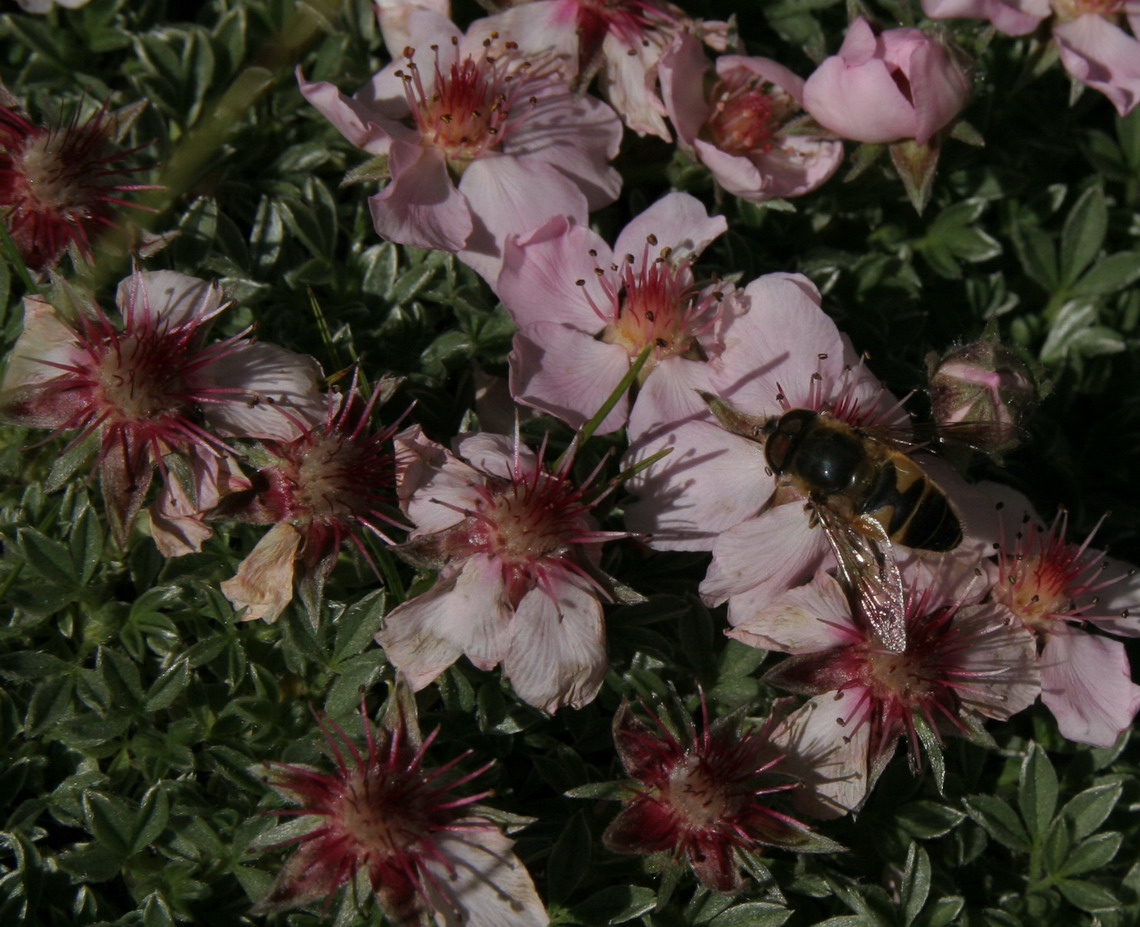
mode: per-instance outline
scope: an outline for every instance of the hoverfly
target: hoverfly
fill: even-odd
[[[892,542],[922,550],[945,552],[955,549],[963,539],[961,519],[945,492],[908,453],[920,445],[893,434],[889,426],[855,426],[827,412],[796,408],[772,417],[745,414],[711,393],[700,393],[725,429],[763,445],[766,462],[779,484],[789,486],[806,498],[813,525],[822,527],[837,561],[840,581],[857,597],[859,606],[884,646],[898,653],[905,649],[905,606],[903,582],[891,549]],[[997,423],[962,423],[938,426],[933,439],[954,438],[978,449]]]

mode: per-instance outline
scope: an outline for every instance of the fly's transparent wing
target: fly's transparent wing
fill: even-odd
[[[879,641],[890,651],[900,653],[906,649],[906,624],[904,591],[902,579],[889,537],[881,525],[873,519],[864,517],[849,521],[837,515],[823,504],[813,504],[814,513],[825,533],[836,557],[839,578]]]

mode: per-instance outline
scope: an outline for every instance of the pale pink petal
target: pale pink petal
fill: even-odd
[[[673,140],[662,116],[664,106],[652,90],[656,80],[656,64],[660,54],[656,47],[638,45],[631,48],[620,41],[611,32],[606,35],[602,45],[606,66],[599,78],[602,92],[622,117],[627,126],[640,136],[653,135],[668,143]]]
[[[443,466],[450,454],[445,447],[424,435],[421,425],[415,424],[396,434],[393,439],[396,461],[397,495],[404,506],[432,474],[437,469]]]
[[[1126,637],[1140,637],[1140,571],[1131,565],[1106,556],[1105,561],[1108,565],[1101,576],[1109,584],[1096,590],[1098,600],[1095,604],[1089,603],[1088,610],[1091,614],[1117,616],[1096,621],[1097,628]]]
[[[967,677],[957,690],[964,706],[986,717],[1003,720],[1030,706],[1041,691],[1041,675],[1038,669],[1035,639],[1005,607],[993,603],[959,608],[954,619],[955,635],[965,646],[953,652],[957,670]]]
[[[474,21],[468,29],[468,40],[480,40],[496,32],[517,42],[524,53],[530,55],[546,53],[563,60],[569,80],[577,72],[578,42],[574,24],[575,14],[573,10],[566,11],[558,0],[531,0],[525,3],[507,7],[500,12]]]
[[[919,145],[924,145],[963,108],[969,96],[971,84],[964,72],[953,65],[944,46],[940,42],[928,41],[917,42],[910,51],[908,73],[915,115],[914,138]]]
[[[190,324],[200,324],[214,316],[227,302],[225,295],[217,283],[171,271],[136,272],[121,281],[117,289],[116,302],[124,316],[131,312],[137,322],[147,319],[160,320],[169,328]]]
[[[1123,30],[1099,15],[1088,13],[1070,22],[1056,25],[1054,29],[1063,66],[1073,77],[1107,96],[1123,118],[1140,102],[1140,41],[1126,34]]]
[[[729,636],[757,648],[792,653],[812,653],[852,643],[856,630],[851,617],[851,605],[844,590],[836,580],[827,573],[818,572],[812,582],[791,590],[767,606],[747,615],[737,610],[734,626],[725,631]]]
[[[616,240],[613,251],[620,259],[631,253],[639,263],[651,235],[657,240],[650,248],[650,260],[655,259],[662,249],[670,249],[669,260],[674,263],[697,258],[711,242],[727,230],[727,220],[723,215],[710,216],[704,204],[693,196],[683,193],[671,193],[659,199],[627,224]]]
[[[302,95],[352,144],[375,156],[388,155],[391,142],[396,139],[411,143],[418,137],[418,133],[397,121],[404,114],[391,105],[344,95],[335,85],[327,82],[307,82],[298,67],[296,74]],[[367,93],[374,96],[375,92],[370,88]],[[406,113],[407,107],[405,103],[402,108]]]
[[[240,565],[236,575],[220,584],[221,591],[236,609],[245,609],[239,619],[244,621],[260,619],[274,623],[293,597],[294,567],[302,539],[300,532],[290,524],[282,522],[273,526],[261,539]]]
[[[481,826],[480,818],[458,820],[452,826],[455,830],[435,836],[433,844],[440,857],[425,855],[424,867],[431,877],[424,880],[429,902],[438,913],[435,922],[443,927],[546,927],[550,922],[529,873],[511,851],[514,843],[493,826]]]
[[[412,688],[418,691],[433,681],[463,653],[477,666],[487,670],[502,660],[506,653],[506,637],[511,617],[506,604],[501,569],[485,555],[475,554],[467,559],[461,571],[453,577],[441,577],[432,589],[399,605],[388,614],[375,640],[385,649],[388,660],[407,677]]]
[[[266,342],[245,342],[233,348],[220,362],[210,365],[205,371],[208,381],[204,389],[215,391],[221,401],[205,406],[206,420],[221,434],[232,437],[249,437],[272,440],[291,441],[299,435],[301,428],[322,422],[326,414],[326,399],[320,388],[323,374],[315,359]]]
[[[514,464],[516,457],[516,448],[513,435],[480,432],[462,437],[456,441],[456,452],[473,467],[482,473],[508,480],[514,478]],[[517,460],[521,471],[525,473],[533,472],[537,466],[537,459],[535,454],[529,447],[521,446],[517,450]]]
[[[1025,35],[1035,30],[1041,21],[1053,13],[1048,0],[921,0],[924,13],[934,19],[961,18],[987,19],[1002,33],[1013,36]]]
[[[663,103],[677,133],[679,142],[683,145],[691,147],[712,111],[706,97],[704,78],[710,67],[700,42],[696,37],[686,32],[678,35],[662,56],[659,65],[659,74]]]
[[[858,706],[859,694],[857,689],[818,695],[779,722],[772,732],[771,742],[786,756],[776,768],[800,778],[803,785],[792,793],[793,804],[798,812],[822,819],[836,818],[858,808],[866,796],[868,785],[868,760],[870,725]]]
[[[1123,731],[1130,727],[1140,705],[1140,688],[1131,682],[1128,659],[1123,644],[1066,626],[1058,626],[1056,632],[1048,635],[1041,658],[1042,700],[1056,718],[1060,732],[1068,739],[1100,747],[1111,747]]]
[[[479,491],[484,482],[483,477],[466,463],[448,454],[446,462],[422,479],[415,493],[405,506],[408,516],[417,527],[411,534],[410,538],[420,538],[454,526],[464,519],[465,513],[477,510],[482,497]]]
[[[626,483],[626,487],[640,498],[626,507],[625,519],[628,529],[651,536],[651,546],[661,549],[708,550],[722,532],[757,514],[773,493],[774,481],[764,473],[765,463],[761,445],[734,436],[712,421],[687,423],[666,434],[635,441],[622,464],[628,467],[666,447],[673,447],[669,455]]]
[[[793,135],[784,137],[770,150],[754,154],[749,158],[728,154],[699,139],[695,144],[699,157],[709,167],[718,183],[727,191],[751,202],[762,202],[775,197],[797,197],[816,189],[832,176],[841,164],[844,156],[842,142]]]
[[[725,346],[716,375],[717,392],[750,414],[780,414],[784,410],[776,396],[783,390],[793,407],[806,405],[816,373],[827,373],[833,383],[843,376],[843,369],[858,362],[833,322],[822,310],[818,290],[807,278],[797,274],[775,273],[765,275],[751,282],[744,290],[750,306],[749,311],[735,322],[725,337]],[[861,395],[868,390],[863,381],[874,384],[875,392],[879,391],[879,383],[867,373],[852,382]]]
[[[537,322],[559,322],[592,334],[601,330],[607,323],[590,304],[609,309],[609,301],[600,284],[596,269],[607,269],[613,261],[612,250],[595,232],[565,216],[556,216],[526,236],[508,237],[505,247],[503,265],[494,289],[515,322],[521,329]]]
[[[674,356],[664,359],[654,368],[637,395],[637,399],[630,413],[628,432],[632,442],[647,434],[660,435],[663,428],[672,428],[691,421],[708,418],[708,407],[697,391],[708,392],[713,389],[710,366],[705,362]]]
[[[568,326],[552,322],[533,324],[515,336],[510,357],[510,390],[516,401],[556,416],[576,428],[595,414],[629,370],[630,359],[625,349],[617,345],[607,344]],[[598,435],[621,429],[628,415],[628,395],[621,398],[597,430]]]
[[[792,502],[770,508],[760,515],[722,533],[712,544],[713,559],[700,590],[702,597],[712,606],[744,593],[749,595],[738,600],[739,609],[730,608],[729,623],[735,623],[737,609],[743,615],[750,615],[790,589],[811,577],[821,565],[829,550],[823,529],[810,527],[809,518],[801,502]]]
[[[509,133],[503,144],[503,154],[546,163],[560,173],[585,195],[589,211],[593,211],[613,202],[621,191],[621,174],[608,163],[618,154],[622,133],[621,122],[609,106],[590,95],[575,97],[567,85],[537,98],[533,108]],[[513,231],[523,230],[528,226],[518,226]],[[540,200],[543,194],[536,191]],[[547,215],[557,214],[550,210]]]
[[[443,17],[450,17],[450,0],[376,0],[376,9],[383,39],[390,56],[394,59],[401,58],[404,49],[414,40],[408,29],[408,21],[412,12],[417,9],[425,9],[430,10]]]
[[[0,388],[5,394],[47,382],[59,376],[62,371],[49,364],[70,364],[82,355],[75,329],[63,322],[55,308],[41,296],[29,296],[24,299],[24,328],[12,349]],[[53,413],[48,410],[40,410],[36,413],[49,416],[41,423],[32,419],[21,419],[18,423],[34,427],[56,427],[70,418],[70,411],[63,410]]]
[[[444,155],[440,149],[393,140],[389,152],[389,163],[392,179],[381,192],[368,199],[376,231],[382,237],[397,243],[423,248],[457,252],[467,244],[475,226],[471,208],[466,198],[455,186],[450,177]]]
[[[567,579],[555,577],[553,583],[557,603],[541,588],[533,588],[519,604],[510,628],[510,645],[503,668],[517,695],[529,704],[549,713],[564,707],[580,708],[593,700],[601,685],[608,667],[602,608],[595,592]]]
[[[588,208],[586,196],[574,183],[552,166],[542,161],[503,155],[473,161],[464,172],[459,188],[469,204],[474,224],[465,246],[459,253],[459,258],[491,284],[497,281],[502,265],[504,244],[508,236],[537,228],[556,216],[567,216],[582,224],[586,223]]]

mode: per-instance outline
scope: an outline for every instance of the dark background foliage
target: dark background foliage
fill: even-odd
[[[82,480],[51,494],[42,485],[64,443],[6,427],[0,452],[3,622],[0,632],[0,923],[89,925],[380,923],[376,907],[348,892],[329,906],[263,919],[248,912],[271,883],[285,852],[270,849],[277,800],[263,784],[267,759],[326,764],[311,707],[354,730],[362,691],[373,714],[392,675],[372,638],[386,609],[431,582],[376,551],[391,581],[383,592],[367,567],[346,554],[333,576],[318,628],[294,605],[276,625],[239,623],[217,587],[258,539],[253,528],[220,529],[202,553],[164,562],[145,535],[120,551],[108,539],[95,488]],[[989,475],[1024,490],[1047,517],[1064,505],[1080,539],[1110,510],[1095,543],[1140,563],[1140,391],[1140,290],[1140,110],[1120,120],[1102,96],[1087,90],[1069,106],[1070,83],[1058,66],[1033,77],[1038,46],[964,25],[953,33],[976,61],[976,93],[964,116],[986,139],[983,149],[946,141],[931,205],[919,217],[884,160],[848,184],[837,178],[793,207],[757,207],[722,196],[664,143],[627,136],[619,163],[627,182],[621,201],[595,217],[609,234],[672,186],[697,194],[731,221],[701,266],[723,276],[802,270],[821,287],[825,306],[891,388],[922,406],[926,354],[976,338],[988,323],[1043,368],[1052,390],[1029,425],[1033,439]],[[1123,926],[1140,920],[1136,749],[1094,750],[1064,742],[1041,706],[993,729],[996,749],[951,741],[944,793],[896,757],[862,814],[821,828],[850,851],[833,857],[767,857],[774,879],[734,898],[711,894],[686,880],[660,905],[652,864],[604,851],[599,838],[617,806],[592,798],[619,775],[609,725],[622,696],[662,696],[672,684],[691,704],[699,681],[716,713],[744,705],[761,716],[774,694],[755,678],[766,656],[723,637],[724,615],[704,609],[694,593],[705,558],[656,554],[629,543],[608,552],[608,570],[650,598],[608,611],[612,674],[595,704],[549,718],[517,702],[495,673],[479,673],[462,661],[419,697],[425,727],[441,726],[436,761],[473,749],[469,764],[500,759],[488,776],[498,808],[539,818],[517,838],[556,923],[672,925],[1090,925]],[[51,122],[98,107],[148,101],[130,142],[166,189],[144,195],[160,211],[148,220],[152,234],[178,233],[146,265],[222,279],[239,303],[222,324],[233,332],[256,320],[261,337],[315,354],[329,373],[358,362],[371,380],[388,371],[407,378],[386,416],[416,401],[413,418],[442,441],[470,422],[477,369],[502,376],[513,327],[481,280],[450,258],[378,241],[370,225],[366,185],[339,186],[363,158],[298,95],[292,67],[353,91],[384,62],[367,2],[95,0],[79,11],[0,17],[0,77],[34,115]],[[687,12],[736,19],[747,52],[775,57],[803,74],[838,45],[850,11],[834,0],[715,1]],[[0,268],[0,321],[7,346],[20,332],[23,285],[12,269]],[[75,269],[107,300],[129,263],[105,251],[93,269]],[[871,8],[885,26],[913,21],[919,10],[903,1]],[[579,465],[588,467],[618,439],[593,441]],[[532,437],[551,427],[556,445],[569,437],[555,422],[531,422]],[[456,19],[480,14],[467,3]]]

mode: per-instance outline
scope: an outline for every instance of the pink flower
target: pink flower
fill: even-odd
[[[582,706],[594,699],[607,669],[602,599],[608,598],[606,577],[598,570],[601,546],[605,540],[625,535],[597,531],[589,512],[603,494],[570,483],[570,458],[554,472],[547,471],[540,456],[503,435],[477,434],[456,440],[456,456],[413,433],[397,440],[402,453],[421,462],[409,467],[402,492],[408,517],[417,526],[399,552],[412,563],[440,570],[435,587],[392,609],[377,637],[391,663],[404,673],[416,691],[431,683],[463,653],[481,670],[500,664],[521,699],[545,711]]]
[[[813,698],[783,721],[772,736],[780,749],[789,753],[788,769],[806,780],[797,808],[819,816],[833,816],[856,808],[891,756],[900,737],[907,737],[912,768],[921,768],[918,724],[922,723],[938,738],[946,731],[969,734],[972,715],[1003,720],[1031,704],[1041,689],[1033,645],[1008,609],[995,603],[974,604],[986,590],[985,584],[965,582],[960,563],[930,571],[918,566],[909,570],[902,644],[883,640],[860,607],[853,607],[850,593],[828,574],[819,572],[813,581],[742,617],[728,635],[755,646],[793,654],[766,675],[767,682]]]
[[[120,164],[131,152],[116,151],[112,143],[112,121],[105,106],[84,123],[76,118],[60,128],[39,127],[11,107],[0,106],[0,206],[5,212],[4,220],[17,249],[29,270],[38,271],[52,267],[70,245],[83,259],[91,260],[91,240],[114,225],[115,206],[139,206],[119,198],[122,192],[155,189],[152,185],[122,183],[122,178],[135,171]]]
[[[686,860],[701,883],[711,890],[730,894],[743,888],[743,857],[755,858],[765,846],[783,847],[800,852],[828,852],[840,849],[836,843],[818,836],[799,821],[769,806],[773,795],[797,786],[772,772],[781,760],[768,739],[771,724],[759,729],[742,725],[739,713],[719,718],[710,725],[707,706],[702,698],[702,729],[699,734],[691,718],[680,736],[658,716],[650,711],[651,725],[637,718],[625,700],[613,721],[613,735],[623,766],[633,781],[630,787],[633,794],[602,837],[607,847],[615,852],[644,854],[667,853],[676,861]]]
[[[752,563],[741,576],[759,582],[769,568],[780,574],[789,566],[802,582],[811,576],[827,546],[821,531],[809,531],[802,504],[771,506],[777,483],[767,469],[762,445],[725,430],[704,407],[699,416],[665,421],[633,441],[626,466],[669,446],[673,452],[625,484],[639,499],[625,509],[628,528],[650,536],[657,548],[709,550],[716,543],[733,545],[740,525],[739,555]],[[806,277],[772,273],[752,282],[745,290],[750,308],[724,367],[710,390],[743,411],[762,416],[780,415],[790,407],[811,408],[871,421],[895,420],[894,399],[887,399],[878,380],[861,364],[853,349],[821,308],[819,293]],[[805,543],[813,552],[799,559]]]
[[[217,284],[169,271],[136,273],[119,285],[117,299],[122,321],[115,321],[94,303],[66,313],[38,296],[25,299],[25,328],[15,345],[0,390],[0,416],[9,423],[61,432],[74,431],[73,449],[90,438],[98,445],[98,467],[108,516],[118,542],[123,545],[147,494],[156,468],[166,477],[168,493],[217,493],[221,461],[233,454],[221,437],[289,438],[296,432],[294,422],[310,413],[319,399],[315,388],[319,371],[313,359],[249,339],[247,331],[210,345],[205,340],[213,319],[229,305]],[[187,466],[172,474],[185,485],[171,490],[167,456],[174,455]],[[177,511],[177,501],[171,498],[160,504]]]
[[[664,107],[656,91],[660,58],[672,41],[681,34],[690,34],[718,50],[725,50],[728,36],[728,23],[694,21],[679,8],[666,0],[541,0],[534,2],[515,0],[536,11],[529,28],[552,46],[564,50],[576,49],[578,77],[588,83],[597,72],[601,91],[629,127],[639,135],[654,135],[668,142],[671,136],[663,118]]]
[[[1132,683],[1128,658],[1122,643],[1084,629],[1090,627],[1129,637],[1140,637],[1140,587],[1135,570],[1108,560],[1104,553],[1090,548],[1092,534],[1080,545],[1065,541],[1067,517],[1063,512],[1047,528],[1020,495],[1002,487],[1000,494],[1009,498],[997,545],[998,577],[991,597],[1009,609],[1039,642],[1043,701],[1056,718],[1060,732],[1068,739],[1101,747],[1110,747],[1131,724],[1140,706],[1140,687]]]
[[[1063,66],[1072,77],[1107,96],[1123,118],[1140,102],[1140,24],[1140,0],[1030,0],[923,0],[923,10],[934,19],[965,17],[989,19],[999,31],[1012,35],[1024,35],[1035,30],[1040,23],[1053,16],[1053,33]],[[1131,36],[1123,28],[1126,21],[1131,31]]]
[[[613,250],[592,230],[563,216],[524,236],[509,239],[496,291],[519,328],[511,356],[511,392],[517,401],[554,415],[576,427],[588,420],[611,394],[644,348],[651,347],[650,359],[640,373],[638,397],[632,408],[624,395],[598,429],[602,433],[614,431],[629,421],[631,434],[701,411],[703,404],[694,390],[713,388],[712,373],[730,363],[729,342],[749,338],[747,302],[731,285],[698,287],[692,266],[695,259],[728,225],[722,216],[710,217],[701,202],[686,194],[668,194],[636,218],[619,234]]]
[[[396,426],[373,428],[370,419],[388,384],[380,383],[366,402],[360,397],[354,381],[346,395],[329,394],[326,418],[319,424],[298,423],[300,433],[290,441],[265,441],[248,455],[259,464],[253,490],[223,500],[217,514],[247,522],[274,524],[241,564],[236,575],[220,584],[222,591],[236,608],[244,608],[243,620],[275,621],[293,596],[295,582],[310,614],[317,616],[324,584],[334,567],[344,541],[348,538],[367,562],[376,568],[360,533],[367,531],[389,544],[388,526],[402,527],[389,511],[396,501],[397,460],[390,444]]]
[[[454,793],[492,765],[446,782],[445,778],[468,753],[430,772],[424,768],[424,759],[438,731],[421,740],[415,720],[389,707],[387,725],[374,732],[362,711],[367,750],[364,755],[340,728],[330,721],[335,737],[322,722],[325,739],[337,765],[331,775],[307,766],[273,763],[279,776],[269,784],[300,807],[279,812],[311,821],[311,830],[284,842],[299,845],[256,910],[261,914],[286,911],[332,895],[360,875],[369,883],[386,918],[397,927],[425,927],[430,923],[463,924],[467,927],[545,927],[549,921],[528,872],[510,850],[513,844],[476,804],[490,792],[460,797]]]
[[[843,144],[785,130],[801,112],[803,80],[776,62],[763,58],[720,56],[715,63],[715,81],[698,40],[685,33],[676,39],[660,60],[660,76],[664,106],[678,134],[679,144],[710,170],[719,185],[732,194],[757,203],[777,197],[797,197],[817,188],[833,174],[843,159]]]
[[[380,236],[399,243],[454,252],[491,282],[497,274],[507,233],[537,226],[555,215],[568,215],[584,219],[588,212],[614,201],[620,188],[620,176],[607,162],[617,154],[622,125],[602,101],[572,93],[560,59],[550,54],[526,54],[522,30],[512,31],[518,10],[476,22],[466,37],[446,18],[428,9],[414,9],[404,23],[409,38],[403,59],[391,63],[354,97],[346,97],[329,82],[309,83],[298,73],[302,93],[354,144],[386,160],[391,182],[370,200],[375,227]]]
[[[923,146],[961,111],[969,96],[970,80],[960,65],[953,59],[942,42],[915,28],[891,29],[876,36],[865,19],[858,18],[851,25],[838,55],[826,59],[806,81],[803,91],[803,107],[821,125],[843,137],[863,142],[886,143],[912,139]]]

